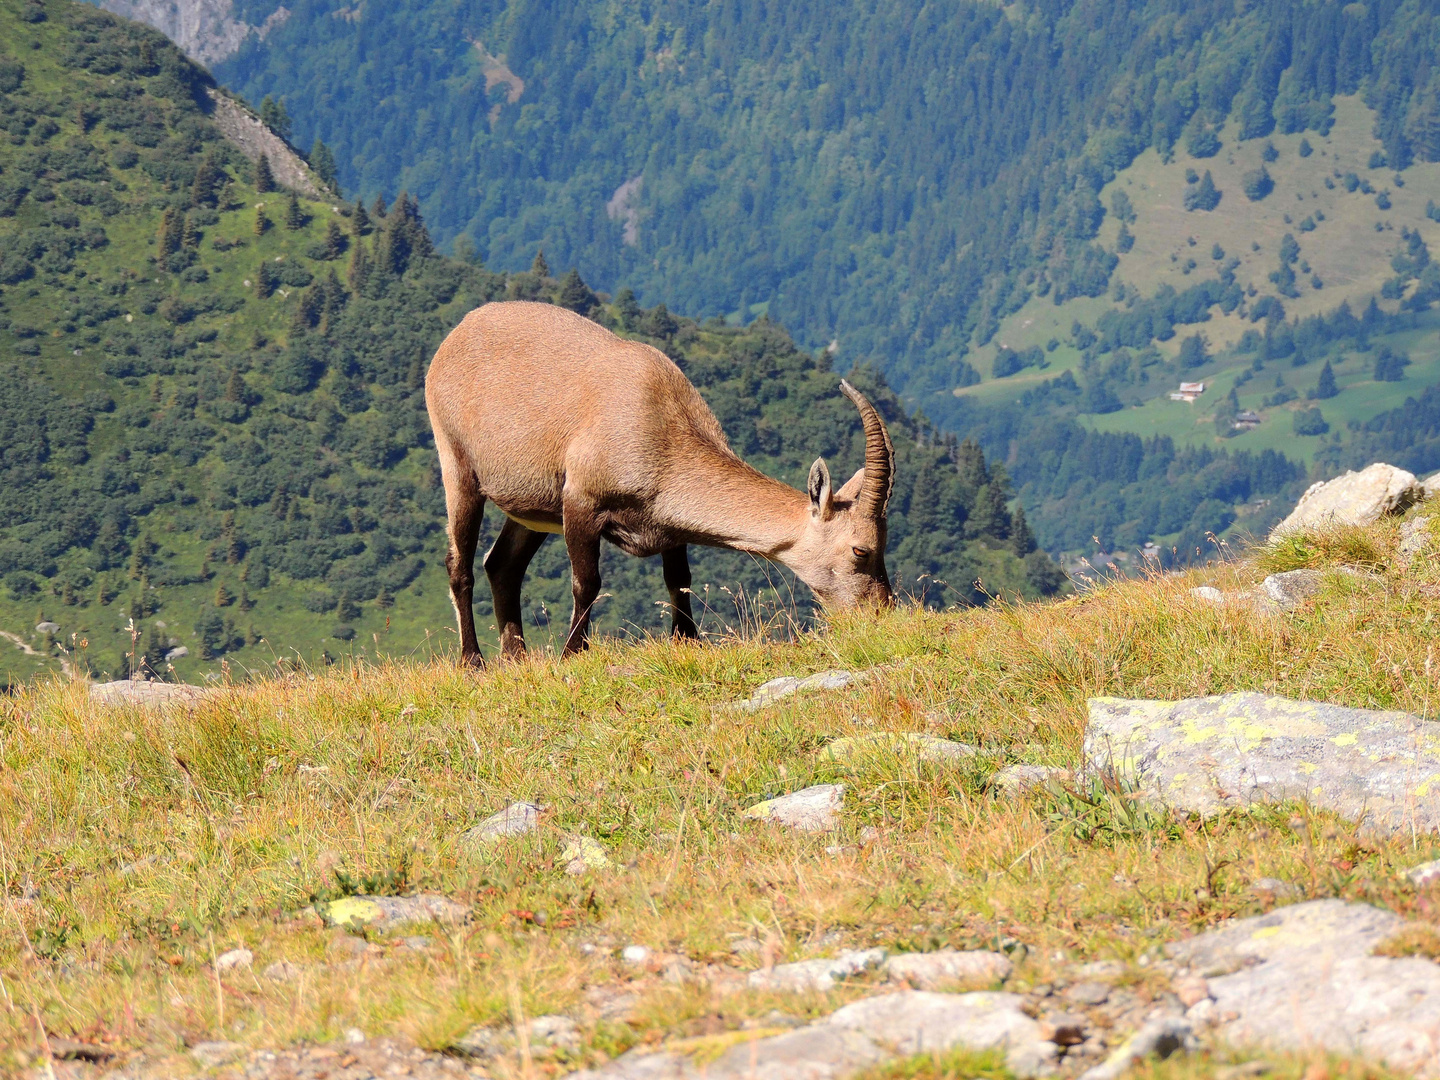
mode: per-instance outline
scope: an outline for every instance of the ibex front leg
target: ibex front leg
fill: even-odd
[[[600,526],[592,507],[566,496],[563,506],[563,524],[564,536],[572,571],[572,593],[574,605],[570,627],[562,656],[569,656],[586,647],[591,611],[599,593],[601,582],[599,568],[600,540]]]
[[[691,587],[692,581],[686,546],[682,545],[662,551],[662,566],[665,583],[670,595],[672,610],[672,635],[676,638],[698,638],[698,631],[693,616],[691,602]]]

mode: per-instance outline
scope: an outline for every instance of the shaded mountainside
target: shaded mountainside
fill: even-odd
[[[121,672],[142,656],[156,667],[178,646],[189,650],[175,665],[190,680],[226,661],[253,668],[283,657],[444,647],[450,618],[441,561],[444,508],[422,395],[427,357],[467,309],[504,297],[557,301],[665,349],[701,388],[738,451],[764,470],[798,485],[819,453],[843,476],[864,459],[860,423],[825,355],[804,352],[767,319],[742,329],[641,309],[628,292],[603,304],[575,273],[555,279],[543,264],[510,276],[437,254],[414,200],[401,196],[390,208],[302,198],[277,189],[211,122],[211,79],[151,30],[63,0],[0,0],[0,119],[9,137],[0,141],[0,487],[0,626],[44,653],[53,642],[86,641],[86,661],[97,671]],[[1053,592],[1064,580],[1009,509],[1009,481],[976,450],[910,417],[877,375],[855,373],[890,422],[900,458],[891,525],[891,570],[934,603],[983,601],[986,591]],[[808,615],[809,593],[774,570],[729,553],[703,553],[695,569],[713,630],[737,619],[733,595],[754,603],[768,580],[780,591],[769,601]],[[607,551],[601,629],[651,631],[663,626],[659,568]],[[563,546],[550,543],[535,560],[526,611],[542,630],[570,610]],[[0,666],[13,679],[35,672],[37,661],[6,647]],[[31,636],[41,622],[59,629]]]

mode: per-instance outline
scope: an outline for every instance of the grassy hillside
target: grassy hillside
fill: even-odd
[[[640,308],[629,293],[603,303],[576,275],[552,276],[544,266],[509,276],[436,254],[413,199],[356,205],[268,190],[256,166],[222,138],[208,116],[210,79],[153,32],[77,3],[0,0],[0,257],[0,480],[8,494],[0,518],[0,676],[8,682],[68,663],[115,675],[144,660],[163,673],[172,649],[189,650],[173,664],[182,679],[261,669],[295,658],[425,654],[448,647],[451,617],[441,562],[444,506],[422,398],[425,363],[440,340],[467,310],[489,299],[516,297],[562,302],[667,350],[701,386],[740,453],[771,473],[798,484],[817,454],[846,476],[864,457],[858,415],[840,395],[828,355],[807,355],[768,320],[740,329]],[[1008,509],[1009,482],[977,452],[911,418],[875,375],[857,371],[893,428],[901,465],[892,510],[890,564],[905,587],[935,604],[982,601],[988,591],[1052,592],[1063,580]],[[755,619],[786,627],[810,618],[808,591],[773,569],[733,555],[699,557],[695,577],[709,631]],[[601,629],[645,634],[663,628],[659,567],[608,552]],[[570,612],[563,546],[550,543],[535,561],[526,602],[541,645]],[[481,628],[489,619],[488,593],[481,589]]]
[[[534,1048],[536,1073],[600,1061],[633,1045],[690,1042],[696,1053],[821,1014],[876,988],[865,976],[824,993],[784,994],[745,987],[744,974],[763,965],[862,947],[1007,949],[1017,968],[1006,988],[1019,993],[1073,979],[1080,962],[1118,960],[1126,993],[1157,1004],[1169,987],[1154,963],[1164,943],[1276,903],[1276,894],[1366,900],[1434,924],[1434,896],[1409,887],[1402,871],[1440,853],[1433,838],[1359,839],[1351,825],[1302,805],[1258,806],[1205,821],[1150,811],[1103,785],[1040,788],[1016,797],[996,790],[995,773],[1010,762],[1076,766],[1087,696],[1174,698],[1246,689],[1434,717],[1440,561],[1419,557],[1408,570],[1396,553],[1398,525],[1391,521],[1335,542],[1106,588],[1064,601],[845,620],[790,645],[738,637],[714,648],[606,641],[572,663],[541,658],[471,676],[440,663],[355,664],[226,690],[198,706],[162,713],[100,708],[67,681],[26,687],[9,699],[0,754],[0,873],[8,884],[0,954],[8,1007],[0,1011],[0,1068],[18,1069],[42,1056],[39,1034],[104,1043],[125,1062],[142,1052],[159,1075],[179,1069],[185,1045],[223,1037],[257,1049],[337,1042],[348,1028],[442,1051],[477,1022],[502,1031],[519,1018],[567,1011],[580,1019],[581,1043],[567,1054]],[[303,908],[359,891],[437,890],[464,906],[467,926],[417,928],[423,942],[325,929]],[[1340,578],[1297,613],[1278,617],[1189,597],[1192,586],[1252,587],[1266,570],[1362,558],[1377,578]],[[926,733],[978,744],[982,753],[955,768],[881,754],[846,766],[819,752],[835,737],[887,731]],[[831,780],[847,784],[838,827],[809,835],[742,817],[760,799]],[[755,715],[726,708],[769,677],[838,667],[867,671],[869,679],[840,692],[790,697]],[[535,834],[471,849],[460,833],[517,798],[548,807]],[[579,835],[599,845],[609,867],[570,877],[561,851]],[[1162,1067],[1159,1076],[1209,1076],[1245,1054],[1233,1049]],[[1267,1053],[1274,1076],[1315,1078],[1335,1063]],[[1006,1076],[928,1058],[887,1076]],[[253,967],[217,976],[211,958],[239,945],[253,950]],[[617,951],[635,942],[655,951],[652,967],[622,964]],[[512,1054],[491,1065],[495,1075],[520,1075],[531,1066]]]

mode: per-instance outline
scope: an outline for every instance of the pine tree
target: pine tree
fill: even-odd
[[[182,248],[188,250],[198,250],[201,237],[200,230],[192,215],[188,214],[184,217],[181,241]]]
[[[239,370],[233,370],[227,382],[224,396],[226,401],[234,403],[241,403],[245,401],[248,395],[245,381]]]
[[[358,195],[351,216],[351,234],[357,238],[364,236],[369,232],[371,224],[369,216],[364,207],[361,199]]]
[[[1316,387],[1309,396],[1313,399],[1323,400],[1338,396],[1339,390],[1330,361],[1327,359],[1319,375]]]
[[[381,610],[387,610],[393,607],[393,598],[383,585],[381,587],[374,601],[377,608]]]
[[[325,239],[325,259],[330,260],[338,259],[344,252],[346,245],[345,235],[332,217],[327,223]]]
[[[211,155],[207,153],[198,166],[191,188],[190,200],[192,206],[214,206],[216,202],[215,190],[223,175]]]
[[[255,236],[262,236],[268,231],[272,224],[270,220],[263,210],[257,210],[253,230]]]
[[[267,193],[276,190],[276,184],[267,154],[262,153],[256,164],[255,175],[255,188],[258,193]]]
[[[364,242],[358,242],[354,245],[347,273],[347,282],[352,292],[359,294],[363,293],[371,275],[371,262]]]
[[[318,179],[326,186],[332,189],[336,189],[337,171],[335,159],[331,150],[322,140],[317,137],[309,156],[309,163]]]
[[[299,202],[297,195],[292,192],[289,197],[286,208],[284,223],[287,230],[296,231],[304,227],[306,223],[306,216]]]
[[[277,284],[276,274],[271,263],[262,261],[256,276],[256,288],[257,296],[262,299],[269,298],[273,293]]]
[[[184,222],[178,210],[174,208],[166,208],[163,213],[157,239],[157,255],[161,262],[180,250],[183,237]]]
[[[292,123],[283,99],[275,100],[267,94],[260,105],[260,118],[275,134],[288,141],[291,135]]]
[[[1037,544],[1034,536],[1030,528],[1022,506],[1018,504],[1012,515],[1012,522],[1010,542],[1010,550],[1018,557],[1022,558],[1036,550]]]
[[[557,305],[587,316],[598,304],[598,299],[594,293],[582,280],[577,269],[572,267],[561,279],[556,301]]]
[[[233,598],[228,591],[222,581],[217,587],[213,600],[215,608],[223,608],[228,606],[233,602]]]
[[[370,211],[371,218],[376,222],[381,222],[386,218],[387,214],[386,205],[383,194],[377,194]]]
[[[621,289],[615,300],[615,304],[621,328],[628,331],[633,331],[637,329],[643,312],[638,304],[636,296],[632,289],[626,287]]]
[[[542,280],[550,277],[550,269],[544,257],[543,248],[538,250],[531,267],[530,272]]]
[[[1010,530],[1010,518],[1002,485],[993,481],[981,488],[974,511],[969,523],[975,535],[991,537],[996,540],[1004,540],[1008,538]]]

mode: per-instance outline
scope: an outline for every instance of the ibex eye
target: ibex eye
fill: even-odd
[[[852,554],[858,559],[864,560],[869,556],[870,552],[866,549],[859,547],[852,547]]]

